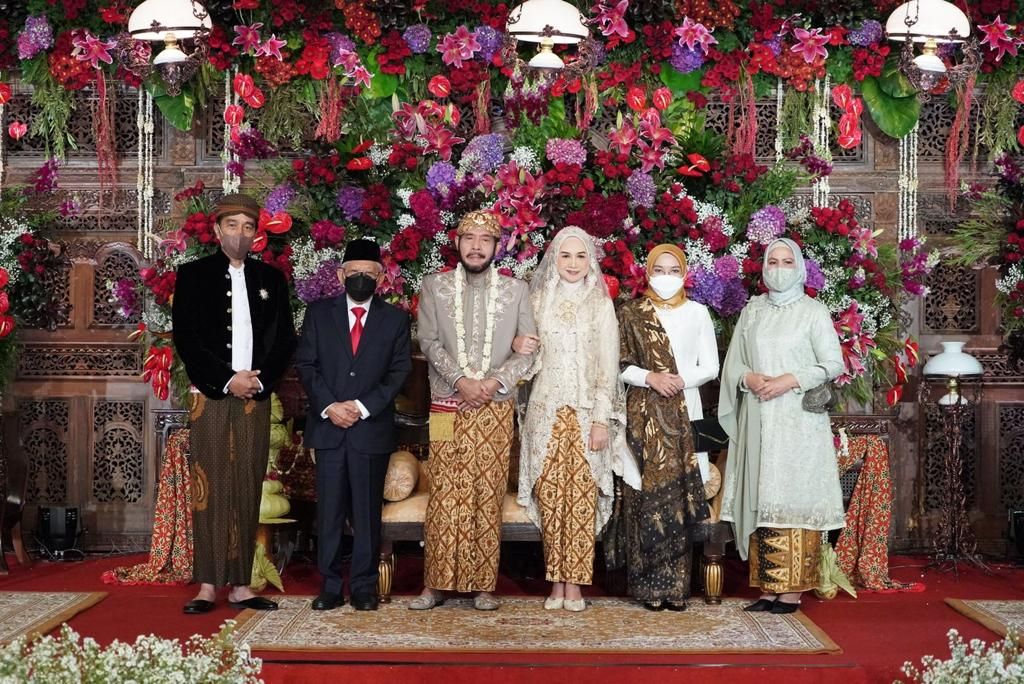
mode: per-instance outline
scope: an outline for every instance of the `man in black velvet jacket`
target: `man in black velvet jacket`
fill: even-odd
[[[354,240],[347,245],[339,276],[345,286],[346,295],[312,304],[307,310],[295,361],[309,400],[309,414],[304,435],[305,446],[315,449],[318,526],[318,564],[323,580],[321,593],[312,604],[313,610],[331,610],[344,603],[340,548],[347,513],[354,537],[349,583],[352,606],[358,610],[377,610],[378,561],[384,481],[390,455],[395,448],[394,401],[411,369],[409,315],[373,295],[384,276],[379,247],[370,240]]]
[[[227,599],[234,607],[272,610],[278,607],[273,601],[255,596],[249,588],[262,490],[269,452],[270,395],[288,366],[296,343],[289,292],[283,273],[259,260],[246,258],[255,238],[260,206],[248,195],[226,195],[217,207],[215,232],[220,242],[220,252],[179,267],[172,304],[174,345],[195,388],[190,424],[190,446],[193,493],[194,563],[193,580],[202,584],[199,593],[183,610],[190,615],[212,611],[218,586],[232,585]]]

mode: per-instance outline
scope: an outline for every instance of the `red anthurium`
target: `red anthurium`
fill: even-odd
[[[893,358],[897,385],[898,384],[905,384],[908,379],[907,369],[899,355]]]
[[[644,89],[635,85],[629,89],[626,95],[626,99],[628,106],[636,112],[643,112],[647,107],[646,93]]]
[[[894,406],[899,403],[903,395],[904,385],[900,384],[892,387],[886,394],[886,400],[889,406]]]
[[[667,110],[672,101],[672,92],[666,87],[657,88],[652,95],[652,102],[655,108],[661,111]]]
[[[845,112],[849,110],[851,103],[854,98],[851,88],[847,84],[842,84],[832,89],[832,97],[833,101],[841,110]]]
[[[10,137],[16,140],[20,140],[28,131],[28,125],[22,122],[15,121],[10,124],[8,130]]]
[[[909,336],[904,343],[904,352],[907,358],[909,367],[913,368],[918,364],[920,359],[919,348],[919,344],[911,338]]]
[[[225,123],[231,126],[237,126],[241,124],[244,119],[244,108],[239,105],[228,105],[224,111],[224,119]]]
[[[428,82],[428,90],[434,97],[441,98],[445,98],[449,96],[451,92],[451,84],[448,78],[442,75],[436,75]]]
[[[617,277],[609,275],[604,275],[603,277],[607,287],[609,295],[612,299],[616,299],[619,295],[620,291],[620,283]]]
[[[356,145],[351,154],[358,155],[364,153],[372,147],[374,142],[373,140],[365,140]]]
[[[857,128],[858,122],[858,118],[847,113],[841,116],[838,125],[838,130],[841,135],[850,135]]]
[[[676,169],[677,173],[683,176],[690,177],[699,177],[703,175],[703,173],[697,170],[692,166],[681,166]]]
[[[847,135],[841,134],[837,137],[837,143],[844,149],[852,149],[857,147],[861,144],[862,138],[862,131],[858,129]]]
[[[1024,79],[1016,83],[1012,90],[1012,95],[1015,100],[1020,103],[1024,105]]]
[[[266,97],[263,91],[258,88],[254,88],[252,92],[248,95],[243,97],[243,100],[251,107],[255,109],[261,108],[266,103]]]
[[[851,103],[849,108],[846,111],[846,113],[856,115],[854,116],[860,117],[863,113],[863,101],[859,98],[854,98]]]
[[[13,317],[9,315],[0,316],[0,338],[6,337],[12,333],[15,327],[15,321]]]
[[[259,229],[274,234],[282,234],[288,232],[292,226],[292,218],[287,212],[282,211],[272,215],[264,209],[260,211],[259,224]]]
[[[367,157],[357,157],[359,158],[354,158],[348,161],[345,168],[352,171],[364,171],[369,170],[372,166],[372,160]]]
[[[252,252],[261,253],[265,250],[268,244],[268,236],[266,231],[261,228],[257,230],[253,243],[250,249]]]
[[[708,172],[711,168],[710,164],[707,159],[698,153],[691,153],[686,156],[694,167],[702,172]]]
[[[229,135],[232,142],[237,144],[240,140],[240,135],[241,131],[239,126],[231,126]]]
[[[235,93],[240,97],[244,99],[250,95],[256,88],[253,79],[249,74],[239,73],[233,78],[233,88]]]
[[[12,97],[12,90],[9,84],[4,83],[0,83],[0,105],[6,104]]]

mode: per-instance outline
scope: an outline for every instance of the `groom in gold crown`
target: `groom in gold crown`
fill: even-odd
[[[429,276],[423,280],[418,315],[419,344],[428,361],[432,401],[430,421],[430,495],[425,518],[425,564],[423,593],[408,605],[411,610],[428,610],[444,602],[444,591],[475,592],[474,607],[479,610],[497,610],[499,603],[492,593],[496,587],[501,531],[501,508],[507,484],[514,425],[514,398],[516,386],[533,362],[533,355],[514,353],[511,342],[518,335],[537,334],[525,281],[500,275],[492,264],[501,233],[498,217],[488,210],[469,212],[456,228],[459,263],[455,270]]]

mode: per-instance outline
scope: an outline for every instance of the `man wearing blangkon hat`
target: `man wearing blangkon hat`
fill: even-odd
[[[514,398],[516,386],[533,363],[533,354],[517,354],[511,349],[514,336],[537,334],[526,282],[498,274],[492,263],[501,234],[498,218],[492,211],[473,211],[461,220],[457,229],[459,260],[456,270],[432,275],[423,280],[418,317],[419,344],[427,359],[432,400],[430,420],[430,493],[424,525],[425,543],[424,592],[408,605],[413,610],[429,610],[444,601],[444,591],[475,592],[474,607],[479,610],[494,610],[500,605],[492,593],[496,585],[501,533],[501,508],[507,485],[514,425]]]
[[[190,448],[193,491],[194,581],[201,585],[198,595],[183,608],[188,615],[212,611],[219,586],[231,585],[227,598],[233,607],[274,611],[278,604],[252,593],[250,584],[263,481],[269,453],[270,395],[289,364],[296,340],[287,284],[281,271],[260,261],[246,258],[255,238],[260,208],[256,201],[245,194],[226,195],[217,206],[215,233],[221,245],[218,253],[181,266],[177,273],[173,303],[173,340],[195,390],[190,422]]]

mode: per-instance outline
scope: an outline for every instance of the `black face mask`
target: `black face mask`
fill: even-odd
[[[376,279],[369,275],[364,273],[356,273],[345,278],[344,283],[346,292],[353,301],[359,302],[363,302],[371,298],[375,292],[376,288]]]

